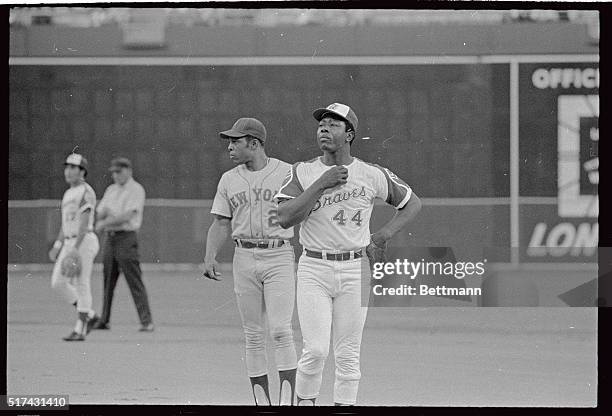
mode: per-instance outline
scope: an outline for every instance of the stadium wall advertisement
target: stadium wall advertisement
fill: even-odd
[[[321,92],[335,82],[360,104],[364,130],[356,155],[389,166],[423,197],[424,207],[417,221],[393,239],[392,245],[452,246],[458,259],[478,256],[483,250],[499,248],[504,253],[497,261],[511,263],[595,263],[598,238],[598,165],[599,69],[597,56],[566,55],[552,58],[489,57],[466,63],[431,64],[427,62],[398,63],[309,66],[298,64],[270,67],[268,76],[261,66],[216,67],[225,83],[232,74],[242,80],[259,79],[262,85],[252,93],[264,102],[274,139],[288,137],[288,143],[273,142],[271,154],[293,163],[317,153],[307,109],[333,98]],[[154,91],[148,98],[146,74],[153,73],[151,91],[168,86],[181,68],[143,67],[134,72],[140,77],[132,92],[126,88],[109,96],[111,105],[127,109],[134,102],[133,112],[116,109],[98,114],[95,102],[83,110],[65,103],[72,113],[61,114],[62,120],[76,119],[68,128],[76,136],[60,139],[60,145],[72,143],[87,124],[93,129],[78,144],[100,161],[91,179],[99,198],[110,181],[105,171],[112,149],[132,133],[147,138],[138,129],[148,121],[138,111],[139,106],[157,111],[176,111],[177,123],[196,119],[182,131],[179,123],[176,128],[191,155],[166,156],[180,148],[181,139],[165,145],[161,132],[149,148],[138,148],[138,137],[123,153],[135,161],[135,175],[148,191],[141,240],[142,263],[201,263],[204,250],[205,235],[212,218],[208,212],[217,179],[230,166],[223,158],[225,150],[214,135],[235,116],[230,111],[207,125],[199,113],[206,102],[195,94],[194,107],[178,98],[176,109],[169,110]],[[108,66],[72,67],[63,79],[60,66],[11,65],[8,265],[48,263],[46,254],[59,228],[59,199],[62,189],[60,165],[63,148],[41,159],[30,149],[49,149],[54,132],[41,128],[51,119],[41,119],[45,104],[58,107],[57,94],[77,92],[82,102],[106,100],[85,87],[77,72],[82,67],[98,92],[100,83],[117,75]],[[306,98],[299,100],[300,91],[294,78],[319,70],[324,74]],[[41,162],[49,166],[38,187],[21,169],[24,163],[37,168]],[[121,122],[110,122],[110,132],[119,131],[106,144],[96,129],[121,112]],[[370,228],[377,229],[393,212],[382,205],[375,208]],[[197,69],[189,67],[186,73],[199,87],[210,88],[214,80],[198,80]],[[202,140],[198,128],[206,130],[208,150],[200,156],[193,141]],[[233,245],[228,241],[221,252],[220,261],[231,261]],[[26,77],[44,67],[47,78],[31,83]],[[274,127],[274,113],[292,121]],[[245,94],[240,106],[258,102]],[[54,79],[60,80],[50,88],[43,85]],[[518,255],[513,257],[511,247],[518,245]],[[128,68],[121,68],[120,78],[126,76]],[[173,124],[163,128],[157,129],[172,132]],[[284,83],[294,87],[287,93]],[[287,74],[284,80],[272,75]],[[218,99],[228,101],[221,91]],[[518,106],[512,107],[513,93]],[[213,105],[227,106],[220,100]],[[173,166],[170,175],[165,166]],[[518,76],[512,77],[513,65]]]
[[[550,202],[521,205],[521,262],[585,262],[596,261],[598,240],[598,170],[599,66],[594,63],[569,63],[557,62],[521,64],[520,68],[519,103],[521,179],[521,196],[531,197],[535,196],[552,197]],[[538,141],[538,150],[534,154],[528,143]]]

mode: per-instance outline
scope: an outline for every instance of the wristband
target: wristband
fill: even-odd
[[[56,249],[61,249],[61,248],[63,244],[61,241],[57,240],[56,240],[53,245],[53,248]]]

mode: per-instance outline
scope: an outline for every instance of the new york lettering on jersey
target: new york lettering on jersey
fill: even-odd
[[[388,169],[354,158],[352,163],[346,166],[349,172],[347,183],[342,186],[326,190],[317,201],[309,215],[300,228],[300,243],[305,247],[311,249],[338,251],[356,250],[369,244],[370,240],[369,224],[375,198],[381,199],[398,209],[403,208],[410,198],[412,191],[410,187]],[[331,167],[322,163],[319,157],[310,161],[294,164],[275,198],[279,201],[297,197]]]
[[[63,232],[65,236],[72,236],[78,234],[80,214],[89,209],[94,210],[96,203],[96,197],[93,188],[86,182],[81,185],[73,188],[69,188],[65,193],[62,199],[62,222]],[[94,215],[89,215],[88,230],[93,232],[93,227]]]
[[[271,157],[268,163],[261,171],[250,171],[243,165],[239,165],[223,174],[219,183],[212,207],[211,213],[231,218],[232,226],[232,238],[254,239],[259,238],[268,238],[289,239],[293,237],[293,228],[285,230],[278,225],[277,212],[277,204],[274,197],[287,174],[292,166],[287,163]]]

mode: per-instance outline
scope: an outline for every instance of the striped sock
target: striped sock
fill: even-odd
[[[295,385],[296,373],[297,369],[291,369],[289,370],[285,370],[279,371],[280,388],[279,391],[279,405],[288,405],[293,406],[294,402],[294,389]]]
[[[268,380],[267,374],[257,377],[250,377],[251,382],[255,401],[256,405],[271,405],[269,393],[269,389]]]
[[[300,406],[314,406],[316,401],[316,398],[309,399],[305,399],[298,396],[297,397],[297,405]]]
[[[86,312],[79,312],[79,318],[76,323],[74,331],[78,333],[79,334],[85,334],[86,332],[86,324],[89,318],[88,317],[88,313]]]

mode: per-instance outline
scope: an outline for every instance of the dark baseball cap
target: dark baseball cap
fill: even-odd
[[[239,118],[234,124],[231,129],[219,133],[220,136],[225,139],[234,138],[238,138],[243,137],[249,135],[258,139],[264,143],[266,139],[266,130],[264,125],[258,120],[254,118]]]
[[[124,157],[118,157],[111,160],[111,165],[109,169],[109,171],[115,171],[119,170],[123,168],[131,168],[132,166],[130,160]]]
[[[314,118],[319,121],[327,114],[332,114],[339,117],[349,123],[354,131],[356,131],[358,126],[358,119],[353,110],[348,106],[344,104],[338,103],[334,103],[324,108],[316,109],[313,113]]]
[[[64,164],[65,165],[72,165],[77,166],[87,171],[88,167],[88,163],[86,159],[80,154],[75,153],[71,153],[67,158]]]

